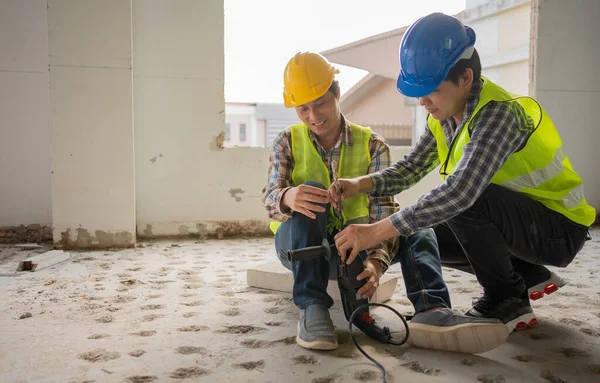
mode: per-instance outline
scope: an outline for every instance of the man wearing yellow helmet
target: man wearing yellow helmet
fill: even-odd
[[[340,227],[354,223],[370,223],[384,220],[399,209],[392,194],[373,196],[360,193],[344,201],[341,216],[332,212],[327,190],[337,176],[344,178],[364,176],[384,169],[390,165],[390,150],[384,139],[369,129],[352,123],[341,113],[339,104],[340,90],[335,75],[338,71],[321,55],[314,53],[298,53],[287,64],[284,74],[284,102],[286,107],[294,107],[302,123],[290,127],[279,134],[272,144],[267,184],[263,190],[262,200],[271,219],[277,255],[290,250],[320,245],[325,238],[332,242]],[[357,277],[368,281],[357,293],[363,298],[369,298],[374,294],[381,276],[392,263],[400,262],[404,274],[408,297],[414,305],[416,314],[411,323],[410,343],[417,346],[446,350],[478,353],[487,351],[501,345],[509,334],[499,320],[471,318],[452,312],[447,287],[443,280],[437,243],[432,229],[425,229],[404,237],[398,237],[372,244],[360,254],[364,264],[364,272]],[[330,264],[323,258],[297,261],[292,264],[284,257],[279,256],[283,265],[294,272],[293,301],[301,310],[296,339],[298,344],[306,348],[328,350],[338,347],[328,309],[334,304],[326,290],[329,278],[334,278],[339,256],[335,253]]]
[[[348,198],[361,191],[375,195],[397,193],[409,188],[438,166],[443,182],[416,202],[375,225],[349,226],[335,238],[339,252],[352,248],[351,261],[357,252],[387,238],[410,234],[422,228],[434,227],[443,264],[474,273],[484,289],[484,294],[465,315],[500,319],[512,331],[534,326],[537,322],[529,301],[554,290],[566,283],[543,265],[564,267],[570,263],[589,237],[588,229],[596,217],[595,209],[587,204],[583,191],[583,182],[573,168],[564,151],[560,136],[551,119],[539,103],[533,98],[513,95],[481,75],[481,63],[475,47],[475,32],[453,17],[438,12],[419,19],[405,32],[400,47],[401,71],[396,85],[404,96],[417,98],[429,114],[425,131],[409,155],[389,168],[371,176],[339,181],[337,187],[343,189],[342,196]],[[329,188],[335,206],[340,198],[335,188]]]

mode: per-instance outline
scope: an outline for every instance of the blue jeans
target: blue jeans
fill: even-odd
[[[329,280],[337,278],[337,263],[339,259],[337,252],[333,250],[331,264],[322,258],[294,262],[292,265],[285,256],[286,251],[320,245],[325,237],[333,244],[333,237],[327,233],[327,220],[329,212],[329,204],[324,213],[315,212],[316,216],[314,220],[299,213],[293,213],[291,219],[281,224],[275,236],[275,246],[279,259],[285,267],[292,271],[294,276],[293,295],[294,302],[299,308],[303,309],[310,305],[317,304],[330,308],[333,304],[333,299],[328,295],[326,290]],[[418,231],[410,236],[399,238],[399,249],[391,264],[400,263],[408,296],[417,313],[433,307],[452,307],[447,287],[442,277],[441,262],[435,234],[432,228]],[[320,184],[309,181],[305,184],[326,189]],[[365,259],[367,253],[361,252],[360,257]]]

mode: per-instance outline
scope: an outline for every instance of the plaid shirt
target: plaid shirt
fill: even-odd
[[[270,153],[270,164],[268,172],[268,182],[262,191],[262,201],[269,215],[272,220],[284,222],[291,218],[291,214],[286,214],[281,211],[281,198],[286,190],[293,186],[291,176],[294,165],[291,147],[291,131],[288,127],[275,138]],[[309,130],[311,140],[327,168],[332,179],[331,162],[339,163],[342,143],[351,146],[353,141],[349,122],[342,115],[342,131],[338,140],[332,149],[328,153],[319,143],[317,137],[313,132]],[[369,224],[389,217],[399,210],[399,206],[391,193],[379,193],[378,196],[369,195]],[[389,147],[383,138],[376,133],[371,132],[369,147],[371,163],[368,169],[369,174],[388,168],[391,162]],[[384,272],[390,264],[393,257],[397,253],[399,242],[397,237],[386,241],[373,248],[367,250],[367,257],[381,260]]]
[[[463,155],[451,175],[447,176],[445,182],[418,199],[416,203],[401,210],[391,216],[390,220],[400,235],[407,236],[420,229],[432,227],[460,214],[472,206],[488,186],[496,172],[501,168],[512,153],[523,147],[532,131],[533,125],[528,122],[523,110],[504,102],[490,102],[481,109],[469,125],[471,139],[463,148]],[[404,158],[390,167],[371,176],[373,183],[372,194],[377,195],[397,194],[415,184],[440,164],[435,138],[427,126],[425,131],[411,152]],[[453,117],[440,121],[449,148],[452,141],[459,133],[465,122],[470,119],[478,102],[484,80],[475,81],[467,98],[461,122],[458,128]]]

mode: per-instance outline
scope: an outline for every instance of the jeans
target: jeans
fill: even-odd
[[[283,265],[293,272],[294,279],[293,292],[293,298],[295,305],[302,309],[314,304],[322,305],[329,308],[333,305],[333,300],[326,291],[329,280],[336,278],[339,257],[336,250],[332,251],[331,265],[323,258],[309,260],[297,261],[291,264],[285,256],[286,251],[312,246],[321,245],[323,239],[327,238],[329,242],[333,244],[333,237],[327,233],[327,219],[330,211],[327,203],[325,212],[315,212],[316,216],[314,220],[294,211],[291,219],[281,224],[275,236],[275,247],[279,258]],[[408,297],[417,313],[433,307],[452,307],[447,287],[442,277],[441,262],[435,234],[432,229],[419,231],[408,237],[399,237],[399,249],[393,259],[392,264],[400,262]],[[326,189],[320,184],[309,181],[305,184]],[[361,252],[361,258],[366,259],[366,252]]]
[[[588,236],[588,228],[571,221],[561,214],[547,208],[542,204],[522,194],[491,183],[473,206],[457,216],[434,228],[439,244],[442,265],[475,274],[486,295],[498,299],[523,295],[526,289],[547,279],[551,274],[543,265],[566,267],[582,248]]]

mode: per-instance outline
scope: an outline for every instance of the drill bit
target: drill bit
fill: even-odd
[[[338,196],[341,196],[341,190],[338,184],[337,185],[338,177],[338,172],[337,174],[338,165],[337,161],[332,161],[332,171],[333,181],[335,185],[335,189]],[[340,231],[342,230],[344,221],[343,220],[341,198],[338,204],[338,208],[334,208],[334,211],[338,220],[339,220],[340,226]]]

